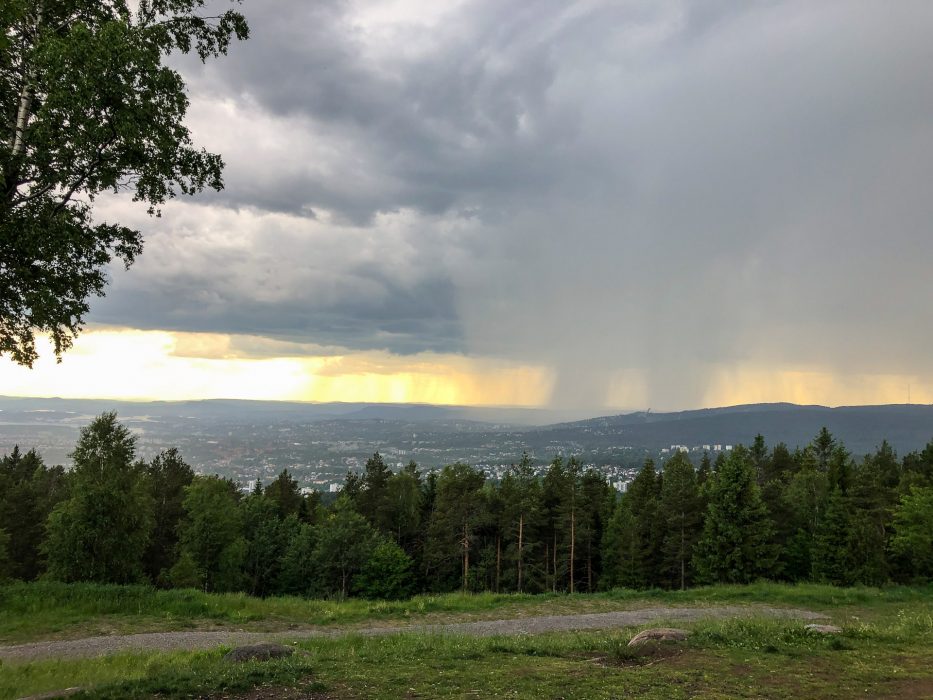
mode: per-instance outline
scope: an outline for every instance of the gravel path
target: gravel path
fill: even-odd
[[[0,647],[0,660],[27,661],[54,658],[87,658],[123,652],[144,651],[165,651],[207,649],[222,645],[232,646],[272,641],[290,641],[313,638],[335,637],[353,634],[376,636],[412,632],[482,636],[534,634],[546,632],[609,629],[641,625],[656,621],[687,622],[703,619],[760,616],[809,620],[825,618],[822,614],[806,610],[751,605],[747,606],[685,607],[657,607],[605,613],[545,616],[460,623],[350,629],[345,628],[292,630],[277,632],[209,631],[185,631],[103,636],[75,640],[51,641]]]

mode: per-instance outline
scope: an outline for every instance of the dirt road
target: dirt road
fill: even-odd
[[[182,631],[103,636],[75,640],[51,641],[0,647],[0,660],[23,662],[44,659],[86,658],[118,653],[207,649],[222,645],[228,646],[273,641],[289,641],[354,634],[369,636],[411,633],[457,634],[478,636],[537,634],[547,632],[610,629],[636,626],[656,622],[688,622],[698,620],[761,616],[810,620],[825,618],[822,614],[806,610],[750,605],[746,606],[686,607],[656,607],[605,613],[547,616],[442,624],[360,628],[315,628],[269,632],[250,632],[231,630],[209,631]]]

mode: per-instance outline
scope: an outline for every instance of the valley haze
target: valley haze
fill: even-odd
[[[624,488],[648,456],[661,462],[676,449],[687,450],[695,462],[707,451],[713,456],[738,444],[750,444],[759,433],[772,445],[805,446],[824,425],[856,456],[871,453],[886,439],[900,454],[923,448],[933,437],[933,405],[850,406],[846,407],[802,406],[788,403],[756,404],[663,413],[644,411],[580,418],[580,413],[537,409],[362,403],[310,403],[226,400],[167,402],[138,402],[80,399],[0,397],[0,454],[10,452],[16,444],[23,450],[36,448],[49,464],[70,465],[69,455],[82,428],[101,412],[116,410],[120,419],[138,435],[140,457],[146,458],[175,445],[198,472],[222,474],[245,485],[270,480],[287,468],[304,488],[327,491],[340,487],[348,471],[360,471],[367,457],[379,450],[394,470],[413,460],[425,471],[460,461],[483,469],[494,478],[527,453],[542,467],[557,455],[578,455],[586,464],[602,471],[617,488]]]

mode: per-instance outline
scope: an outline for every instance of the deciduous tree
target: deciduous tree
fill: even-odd
[[[136,439],[127,428],[118,422],[115,413],[104,413],[81,431],[73,456],[72,497],[56,506],[49,517],[47,548],[49,575],[59,580],[128,583],[139,581],[143,576],[143,554],[148,544],[152,525],[152,501],[145,477],[144,465],[134,462]]]
[[[119,223],[95,221],[92,202],[102,193],[127,191],[154,215],[170,197],[222,186],[220,156],[195,148],[184,120],[189,103],[184,80],[166,61],[170,54],[195,52],[202,60],[225,53],[233,38],[246,39],[248,26],[241,13],[231,10],[207,17],[205,0],[140,0],[132,5],[126,0],[4,0],[0,13],[0,349],[16,362],[31,366],[37,356],[35,333],[49,333],[58,356],[70,346],[89,308],[89,298],[104,293],[107,266],[116,258],[128,267],[142,251],[142,233]]]

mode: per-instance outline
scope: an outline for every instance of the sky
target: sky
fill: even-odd
[[[191,104],[187,122],[197,144],[224,155],[225,191],[171,202],[157,220],[123,197],[98,200],[96,217],[137,226],[146,233],[146,251],[129,271],[113,268],[107,297],[93,301],[87,330],[59,365],[47,352],[33,371],[0,362],[0,395],[181,399],[221,397],[327,401],[331,400],[666,410],[767,401],[829,404],[933,402],[933,41],[933,4],[926,0],[537,0],[315,0],[244,0],[252,36],[219,61],[173,60],[188,82]]]

